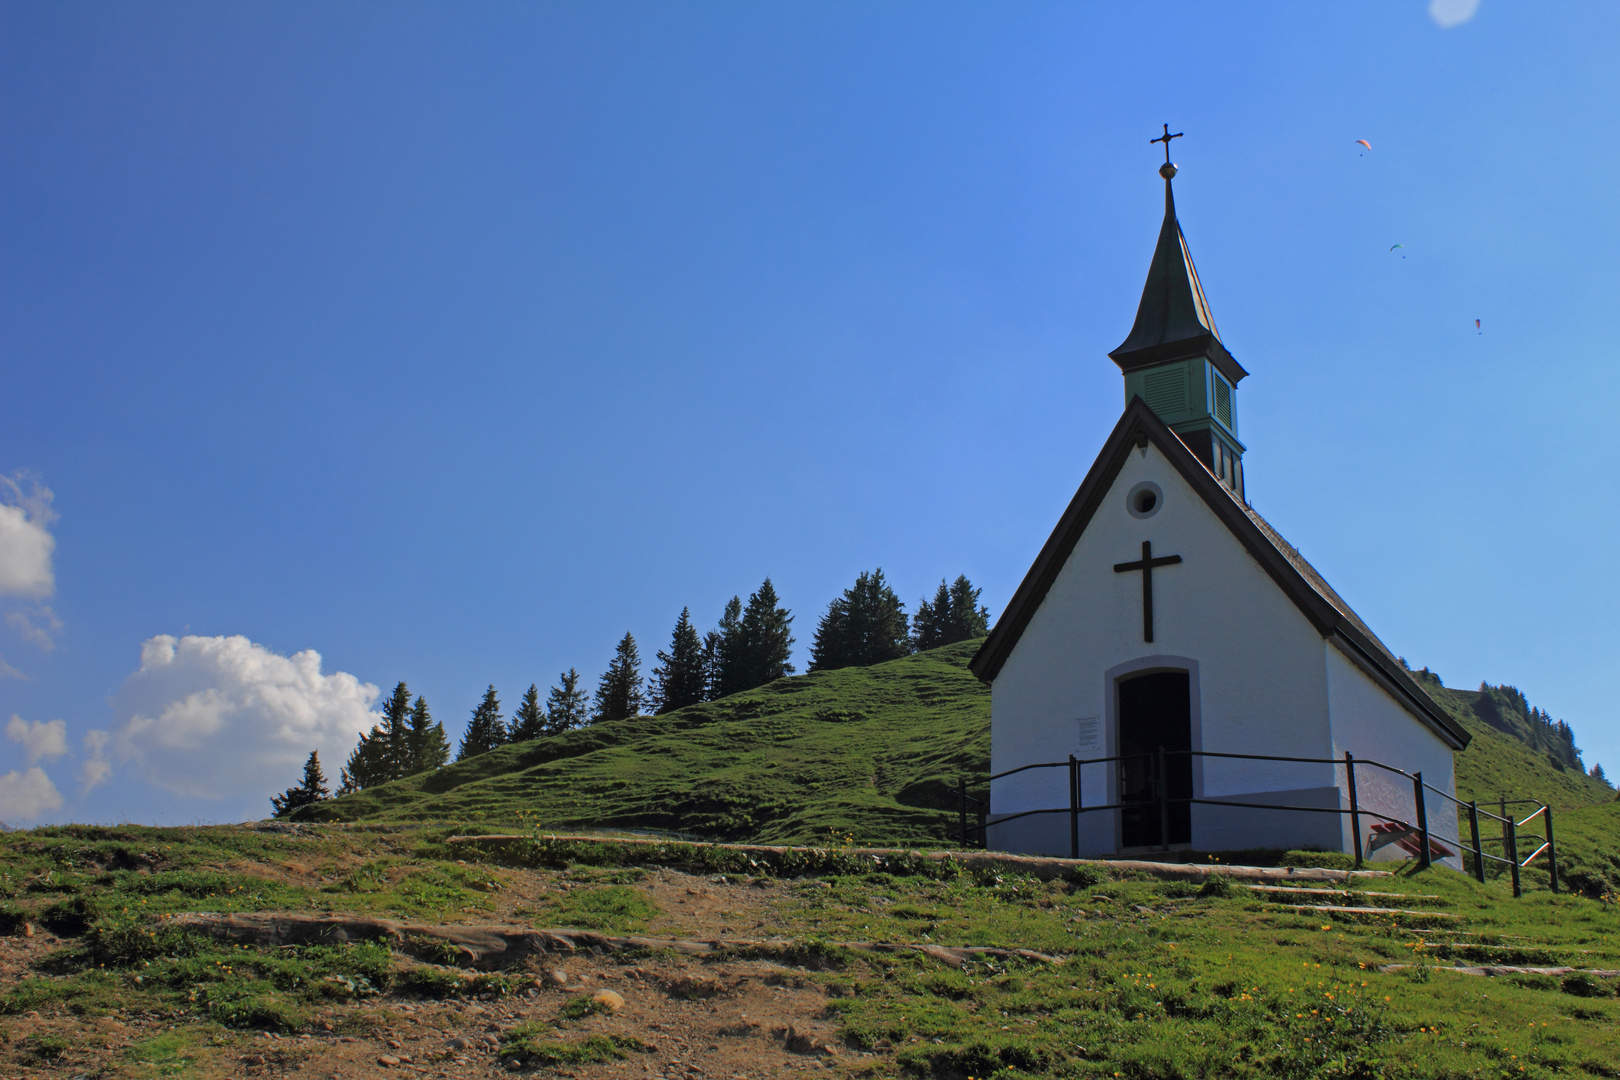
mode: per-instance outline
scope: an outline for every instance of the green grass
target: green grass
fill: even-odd
[[[874,1051],[875,1076],[939,1078],[1031,1076],[1177,1078],[1364,1077],[1451,1080],[1463,1077],[1613,1077],[1620,1073],[1620,985],[1599,976],[1476,978],[1440,969],[1480,963],[1620,969],[1620,904],[1534,889],[1515,901],[1500,879],[1482,885],[1449,870],[1406,870],[1361,887],[1414,896],[1408,901],[1373,898],[1342,913],[1295,912],[1235,882],[1209,888],[1090,866],[1050,882],[897,856],[880,869],[869,859],[827,848],[818,854],[757,861],[743,873],[771,877],[770,900],[783,942],[717,955],[720,966],[753,956],[774,962],[779,979],[823,987],[843,1041]],[[33,1011],[95,1017],[120,1009],[181,1024],[169,1043],[162,1034],[129,1052],[153,1076],[182,1070],[208,1034],[255,1026],[304,1032],[321,1010],[333,1010],[339,1030],[358,1031],[397,998],[500,996],[526,985],[528,973],[471,973],[420,962],[412,942],[393,953],[379,944],[261,948],[235,947],[175,928],[142,911],[124,912],[125,878],[100,872],[84,854],[94,839],[62,830],[0,837],[0,863],[24,912],[79,896],[100,914],[88,930],[0,991],[0,1017]],[[725,872],[736,851],[693,845],[536,840],[543,891],[579,912],[635,919],[654,913],[647,879],[630,862]],[[354,891],[315,891],[305,899],[363,908],[400,888],[399,850],[435,849],[443,828],[394,833],[319,827],[276,848],[280,857],[310,865],[339,843],[366,872],[328,875]],[[507,1031],[502,1056],[554,1068],[624,1059],[639,1049],[634,1040],[604,1032],[587,998],[558,1001],[554,1015]],[[985,959],[956,968],[908,950],[877,954],[838,946],[843,941],[1035,949],[1062,962]],[[231,864],[227,830],[169,830],[167,855],[176,865]],[[1570,844],[1599,843],[1616,828],[1612,803],[1559,816]],[[470,882],[498,880],[515,848],[470,846],[457,870]],[[197,887],[189,910],[216,909],[220,891]],[[1454,913],[1389,916],[1356,909],[1372,905]],[[244,850],[259,850],[265,838],[241,828],[233,833]],[[33,1046],[19,1039],[8,1052],[23,1062]],[[42,869],[73,863],[68,878]]]
[[[485,825],[530,824],[549,829],[622,827],[692,833],[709,838],[791,843],[822,842],[835,832],[857,843],[942,844],[953,825],[956,777],[986,775],[989,760],[988,691],[965,668],[978,643],[968,642],[883,664],[783,679],[752,691],[656,717],[640,717],[512,746],[436,771],[387,784],[305,811],[302,819],[389,821],[451,820]]]
[[[648,921],[659,914],[659,907],[642,891],[623,885],[607,885],[593,888],[575,889],[547,901],[531,916],[538,925],[610,931],[623,933],[644,930]]]
[[[303,818],[339,821],[457,821],[476,829],[521,826],[544,830],[647,829],[755,842],[935,846],[946,844],[955,828],[956,778],[964,775],[981,796],[988,770],[990,694],[965,668],[980,643],[975,640],[879,665],[783,679],[759,689],[658,717],[639,717],[516,746],[307,809]],[[1463,798],[1540,797],[1562,811],[1613,800],[1615,791],[1573,765],[1574,754],[1510,687],[1467,692],[1445,688],[1431,672],[1414,673],[1475,738],[1456,759],[1457,787]],[[1569,851],[1589,868],[1605,864],[1584,833],[1571,833]],[[1620,882],[1620,875],[1607,869],[1589,882],[1598,892]]]

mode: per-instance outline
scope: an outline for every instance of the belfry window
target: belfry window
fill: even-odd
[[[1229,429],[1232,427],[1232,413],[1231,388],[1219,374],[1213,376],[1215,412],[1216,418]]]

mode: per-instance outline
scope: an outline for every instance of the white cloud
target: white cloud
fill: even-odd
[[[36,766],[22,772],[12,771],[0,776],[0,820],[14,821],[34,819],[62,807],[62,797],[43,769]]]
[[[1428,13],[1433,21],[1442,28],[1450,29],[1465,23],[1474,18],[1481,0],[1429,0]]]
[[[55,635],[62,630],[63,625],[49,605],[39,604],[32,611],[14,610],[6,614],[6,622],[28,640],[47,652],[55,648]]]
[[[10,476],[0,476],[0,595],[39,599],[50,596],[55,589],[52,562],[55,541],[48,527],[58,517],[51,508],[53,493],[23,472]]]
[[[381,719],[371,708],[380,690],[344,672],[321,675],[319,654],[310,649],[285,658],[240,636],[214,637],[159,635],[143,643],[140,669],[127,678],[115,702],[117,718],[112,735],[119,760],[133,760],[150,781],[178,794],[214,798],[268,795],[298,780],[298,771],[312,748],[329,761],[343,761],[359,735]]]
[[[23,745],[29,765],[34,764],[41,760],[52,760],[67,753],[66,724],[60,719],[42,723],[24,721],[20,716],[13,714],[5,730],[6,737]]]
[[[7,678],[13,678],[22,681],[29,681],[25,674],[9,664],[5,662],[4,658],[0,656],[0,680]]]
[[[113,766],[107,757],[107,750],[111,740],[109,732],[102,730],[90,730],[83,738],[83,757],[81,761],[78,777],[83,787],[81,795],[110,778]]]

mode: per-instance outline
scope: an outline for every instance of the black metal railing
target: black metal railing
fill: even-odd
[[[1423,780],[1422,771],[1409,772],[1371,759],[1357,759],[1348,751],[1342,759],[1158,749],[1153,752],[1085,759],[1070,755],[1067,761],[1031,763],[989,776],[991,782],[1036,769],[1068,769],[1068,806],[1027,810],[990,819],[986,802],[968,794],[966,777],[959,779],[959,839],[963,846],[986,845],[988,827],[1036,815],[1068,814],[1071,858],[1079,858],[1081,814],[1105,811],[1138,811],[1157,805],[1159,824],[1157,846],[1166,851],[1170,848],[1170,807],[1200,805],[1302,813],[1350,815],[1355,865],[1360,868],[1364,862],[1362,819],[1377,819],[1383,826],[1372,839],[1371,851],[1395,842],[1416,853],[1421,866],[1431,865],[1436,849],[1448,844],[1471,855],[1473,874],[1484,883],[1487,862],[1501,864],[1510,872],[1514,897],[1522,896],[1521,871],[1545,853],[1551,890],[1559,892],[1552,807],[1535,799],[1498,799],[1499,814],[1481,808],[1477,801],[1465,802]],[[1274,762],[1325,765],[1344,769],[1349,807],[1317,807],[1170,795],[1165,761],[1176,756]],[[1150,798],[1084,806],[1081,769],[1089,765],[1119,764],[1147,759]],[[1380,769],[1413,782],[1414,815],[1411,821],[1361,807],[1356,772],[1358,767]],[[1429,827],[1427,805],[1430,792],[1468,811],[1471,843],[1434,834]],[[1545,840],[1521,862],[1518,853],[1519,829],[1541,817]],[[1481,837],[1480,819],[1501,823],[1500,837]],[[1509,809],[1521,806],[1535,807],[1525,818],[1516,821]],[[1486,852],[1484,845],[1501,843],[1501,855]],[[969,803],[973,804],[974,828],[969,829]]]

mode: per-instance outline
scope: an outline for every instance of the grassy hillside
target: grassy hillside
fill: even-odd
[[[783,679],[758,689],[657,717],[640,717],[503,748],[469,761],[371,789],[306,811],[304,819],[389,821],[442,820],[505,822],[525,820],[547,827],[644,828],[695,833],[708,838],[790,842],[825,841],[833,833],[862,842],[936,844],[945,840],[958,775],[984,776],[989,761],[989,693],[965,668],[978,643],[966,642],[865,669],[847,669]]]
[[[1415,1080],[1612,1078],[1620,1074],[1620,911],[1615,904],[1535,890],[1515,901],[1505,887],[1437,869],[1334,882],[1332,892],[1280,891],[1218,874],[1201,881],[1154,878],[1121,866],[1073,865],[1062,878],[825,848],[772,859],[701,844],[533,840],[491,845],[445,843],[457,826],[279,826],[59,827],[0,835],[0,1075],[18,1080],[413,1076],[475,1080],[501,1076],[619,1080],[629,1077],[825,1077],[829,1080],[1189,1080]],[[1477,964],[1579,968],[1569,973],[1506,972],[1489,980],[1466,972]],[[365,916],[411,920],[397,936]],[[539,929],[556,949],[515,947]]]
[[[1474,737],[1468,749],[1456,757],[1457,786],[1460,797],[1488,802],[1501,796],[1538,797],[1557,808],[1566,809],[1615,799],[1615,789],[1587,775],[1580,767],[1577,753],[1526,703],[1522,695],[1512,687],[1485,687],[1476,692],[1445,688],[1437,677],[1426,670],[1412,673],[1423,682],[1430,694],[1459,720]]]
[[[638,828],[690,833],[716,839],[797,842],[826,841],[831,833],[872,844],[939,844],[955,829],[955,778],[966,774],[980,790],[988,768],[990,694],[965,668],[979,642],[968,642],[876,666],[800,676],[656,718],[642,717],[507,747],[470,761],[372,789],[304,812],[305,820],[525,822],[548,828]],[[1513,689],[1447,690],[1431,672],[1415,673],[1472,734],[1475,741],[1457,759],[1457,785],[1464,798],[1539,797],[1564,810],[1611,801],[1615,791],[1581,771],[1574,749]]]

